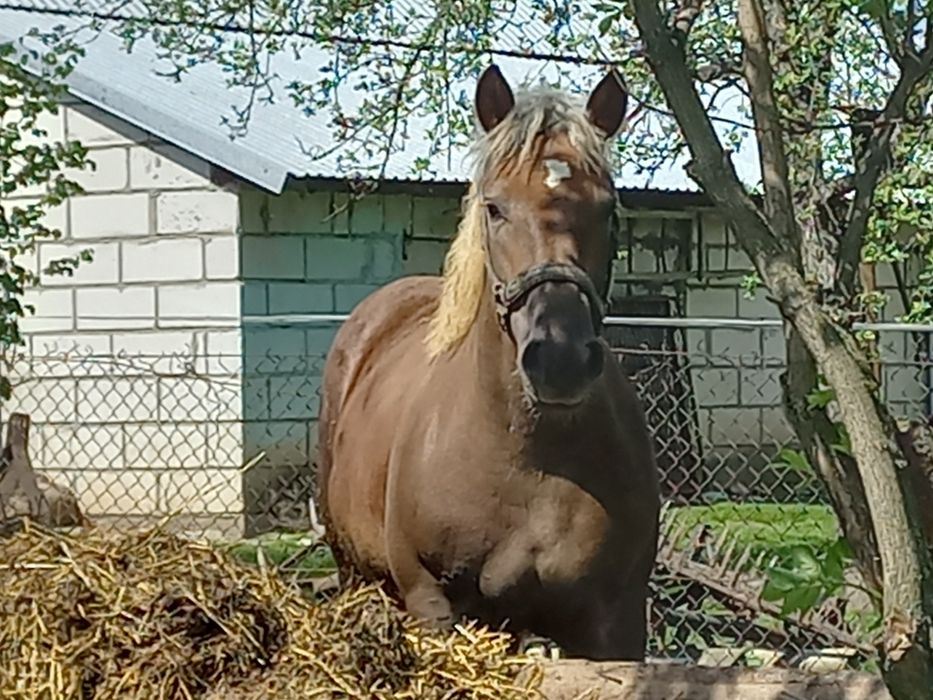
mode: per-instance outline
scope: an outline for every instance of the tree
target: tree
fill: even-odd
[[[201,61],[224,67],[230,86],[245,89],[243,101],[228,123],[234,134],[247,128],[252,106],[282,90],[299,108],[332,113],[335,143],[356,146],[344,152],[344,169],[356,170],[371,190],[414,121],[427,130],[433,152],[462,144],[470,131],[469,93],[458,86],[496,56],[533,56],[550,64],[554,80],[571,66],[619,66],[639,107],[619,152],[620,162],[649,171],[668,159],[687,156],[689,171],[733,228],[757,268],[748,283],[761,283],[786,320],[788,370],[784,378],[785,406],[809,461],[823,480],[865,580],[883,589],[885,677],[896,699],[927,697],[933,682],[929,616],[933,615],[933,574],[922,528],[933,536],[933,462],[917,438],[930,439],[928,427],[898,425],[881,402],[871,369],[872,337],[853,332],[853,322],[874,316],[886,301],[862,276],[872,262],[913,260],[921,267],[912,287],[902,284],[906,321],[933,318],[933,5],[927,0],[723,0],[607,0],[584,3],[567,0],[446,0],[398,8],[370,0],[142,0],[143,11],[135,16],[120,15],[120,7],[84,14],[91,20],[117,19],[128,49],[144,38],[152,41],[180,78]],[[270,59],[282,51],[317,52],[319,78],[291,78],[279,89]],[[761,182],[749,185],[737,177],[733,155],[754,134]],[[741,95],[745,118],[724,118],[724,99]],[[504,49],[495,39],[508,30],[514,39]],[[932,516],[924,523],[921,501]]]
[[[933,685],[933,655],[930,648],[930,617],[933,613],[933,578],[914,486],[930,486],[905,477],[894,460],[901,455],[915,474],[923,468],[878,397],[874,382],[846,317],[859,302],[858,265],[870,236],[870,219],[876,217],[875,237],[884,239],[883,217],[893,208],[878,185],[895,155],[928,156],[930,92],[933,63],[933,7],[923,8],[911,0],[902,8],[884,2],[855,6],[843,1],[788,7],[766,0],[738,0],[735,15],[741,39],[741,68],[756,129],[764,192],[759,206],[739,181],[695,87],[688,60],[690,26],[701,9],[699,2],[683,6],[670,23],[653,0],[632,0],[634,20],[644,41],[646,58],[676,118],[691,153],[690,171],[735,228],[787,323],[789,368],[784,387],[789,417],[826,482],[846,531],[861,548],[860,565],[867,580],[881,579],[885,622],[883,645],[884,672],[896,698],[927,698]],[[875,100],[855,105],[862,129],[854,128],[850,153],[827,147],[826,138],[812,126],[828,122],[836,112],[834,50],[864,51],[857,41],[842,39],[848,12],[869,25],[868,38],[882,37],[898,70],[894,85]],[[837,426],[826,409],[806,401],[821,374],[831,389],[838,418]],[[832,455],[830,448],[842,428],[848,437],[852,455]],[[792,143],[787,134],[796,126],[803,131]],[[838,255],[827,252],[829,241],[838,241]],[[880,558],[880,573],[876,569],[875,548]],[[902,176],[913,168],[901,167]]]
[[[83,189],[68,176],[69,170],[80,170],[92,165],[83,146],[76,142],[62,142],[50,137],[42,122],[44,115],[57,115],[65,92],[64,83],[82,53],[80,47],[63,30],[46,34],[34,31],[28,38],[30,43],[0,43],[0,287],[4,291],[0,303],[0,345],[3,349],[3,362],[10,363],[11,356],[24,342],[19,321],[36,309],[22,301],[26,291],[40,282],[40,278],[30,261],[40,242],[61,239],[62,232],[48,225],[48,212]],[[72,275],[79,265],[92,259],[90,250],[83,250],[72,256],[50,260],[44,271],[47,275]],[[9,399],[13,387],[8,377],[0,373],[0,399]]]

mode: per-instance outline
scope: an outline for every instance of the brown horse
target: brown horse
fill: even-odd
[[[616,73],[605,76],[583,106],[566,94],[538,88],[515,97],[497,67],[486,69],[476,88],[475,109],[482,132],[475,145],[476,168],[458,232],[445,261],[444,277],[407,277],[384,286],[359,304],[337,334],[327,360],[322,391],[318,506],[344,582],[352,574],[387,583],[413,616],[443,627],[464,616],[495,626],[549,638],[571,656],[641,660],[645,655],[647,583],[656,558],[659,503],[658,481],[652,445],[639,401],[600,335],[604,304],[610,288],[618,205],[608,166],[607,143],[622,125],[627,96]]]

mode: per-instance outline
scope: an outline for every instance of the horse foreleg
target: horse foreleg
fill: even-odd
[[[444,593],[440,584],[426,572],[423,573],[427,576],[404,593],[404,602],[406,610],[412,615],[421,620],[431,627],[438,629],[448,629],[453,625],[454,617],[451,604]]]
[[[620,590],[609,600],[594,600],[592,605],[582,611],[573,625],[568,624],[557,636],[556,642],[562,647],[567,658],[584,658],[590,660],[633,661],[644,662],[647,640],[646,591],[644,587],[633,587]]]
[[[409,547],[403,542],[396,542],[388,547],[388,554],[390,573],[397,587],[407,612],[429,626],[438,629],[447,629],[453,625],[454,617],[451,604],[444,592],[441,583],[423,567],[415,550]]]

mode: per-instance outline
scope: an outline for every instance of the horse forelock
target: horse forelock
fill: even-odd
[[[474,141],[471,150],[474,166],[472,182],[462,204],[462,213],[457,233],[444,260],[443,284],[437,308],[431,320],[427,336],[428,353],[433,357],[452,349],[464,338],[475,321],[486,286],[486,254],[483,242],[485,221],[480,193],[483,183],[525,167],[535,167],[549,139],[564,134],[577,153],[580,167],[593,176],[606,178],[610,170],[605,136],[588,119],[583,103],[572,95],[552,89],[540,87],[518,92],[513,109],[500,124]]]

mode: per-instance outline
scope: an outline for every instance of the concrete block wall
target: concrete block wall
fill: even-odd
[[[97,170],[69,173],[87,192],[58,206],[50,216],[62,239],[40,244],[31,265],[39,272],[53,259],[91,248],[94,262],[82,264],[73,277],[42,275],[40,285],[25,295],[37,312],[22,323],[31,362],[20,368],[24,382],[2,410],[30,412],[35,423],[32,449],[34,464],[74,489],[90,516],[128,518],[168,513],[214,519],[221,529],[235,523],[243,509],[239,472],[242,462],[239,416],[240,294],[238,278],[238,193],[215,184],[210,165],[91,106],[71,100],[45,124],[50,140],[75,139],[87,146]]]
[[[786,361],[783,331],[779,328],[723,329],[695,329],[687,332],[687,346],[696,367],[691,372],[698,413],[701,439],[715,467],[722,467],[716,478],[722,483],[748,481],[769,464],[770,456],[795,439],[781,407],[780,376]],[[779,320],[781,316],[762,290],[750,297],[740,287],[742,277],[753,271],[753,265],[738,244],[733,233],[713,214],[704,217],[702,234],[695,240],[695,254],[702,274],[692,279],[687,289],[687,316]],[[886,398],[897,414],[918,415],[927,412],[928,391],[923,374],[914,358],[918,342],[910,335],[897,330],[880,334],[878,347],[885,365],[882,371]],[[903,311],[896,292],[896,282],[890,265],[878,264],[877,286],[888,294],[890,301],[884,311],[883,320],[892,320]]]
[[[437,199],[401,195],[371,196],[352,202],[343,194],[295,189],[274,197],[255,189],[244,189],[241,198],[242,239],[241,243],[244,379],[243,413],[245,461],[254,462],[245,484],[251,515],[247,528],[255,531],[268,525],[264,516],[273,511],[277,522],[303,522],[316,450],[320,384],[325,358],[339,324],[330,322],[296,323],[267,323],[262,319],[289,314],[343,313],[351,311],[359,301],[399,275],[438,270],[446,245],[440,241],[443,225],[439,220]],[[447,230],[450,236],[457,221],[454,216]],[[422,237],[435,236],[421,248]]]

